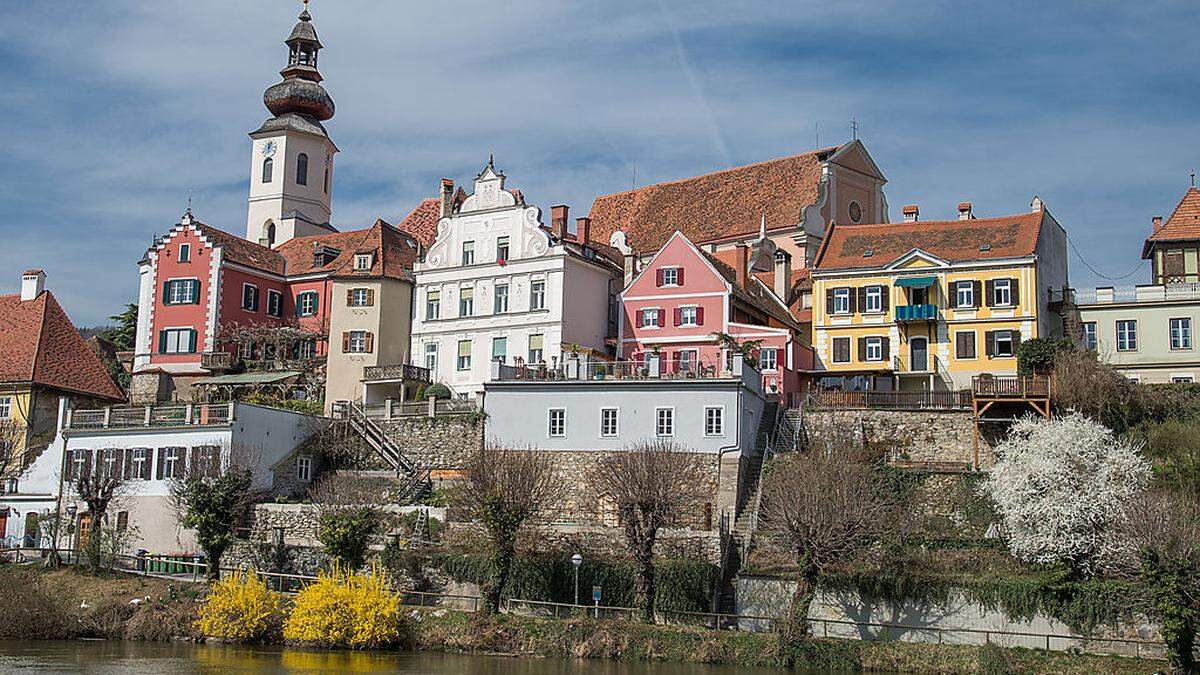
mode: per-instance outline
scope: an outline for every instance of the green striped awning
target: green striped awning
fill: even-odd
[[[932,276],[923,276],[921,277],[905,277],[898,279],[895,283],[895,287],[918,288],[923,288],[933,286],[936,281],[936,277]]]

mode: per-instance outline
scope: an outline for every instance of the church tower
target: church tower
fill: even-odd
[[[284,79],[267,89],[263,95],[264,104],[273,116],[251,133],[252,151],[247,229],[246,239],[274,247],[292,238],[336,231],[330,224],[333,157],[338,150],[321,123],[332,118],[335,110],[332,99],[321,85],[322,78],[317,69],[318,53],[322,47],[307,8],[308,0],[304,0],[305,7],[285,44],[290,48],[287,66],[280,73]]]

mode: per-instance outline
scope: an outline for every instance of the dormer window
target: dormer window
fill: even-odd
[[[354,268],[357,271],[369,271],[373,264],[373,254],[368,253],[366,254],[356,254]]]
[[[331,263],[340,255],[341,250],[320,244],[314,244],[314,248],[313,252],[314,256],[313,267],[323,267]]]
[[[182,263],[190,262],[190,244],[180,244],[179,250],[178,261]]]

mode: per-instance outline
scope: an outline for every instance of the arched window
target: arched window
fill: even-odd
[[[265,232],[268,247],[273,247],[276,237],[276,227],[273,221],[268,220],[266,225]]]
[[[308,161],[308,156],[304,153],[300,153],[297,158],[296,179],[296,183],[300,185],[307,185]]]
[[[329,193],[330,183],[330,177],[331,159],[328,155],[325,160],[324,177],[324,191],[327,195]]]
[[[273,158],[264,158],[262,165],[262,183],[271,183],[273,179]]]

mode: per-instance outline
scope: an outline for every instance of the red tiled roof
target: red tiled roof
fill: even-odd
[[[332,276],[358,278],[405,278],[417,256],[416,240],[380,219],[370,228],[359,230],[294,238],[280,245],[276,250],[286,261],[286,269],[288,277],[308,274],[327,273]],[[338,255],[326,264],[318,265],[313,252],[318,245],[339,250]],[[374,253],[373,266],[368,270],[354,270],[354,256],[359,253]]]
[[[208,225],[195,221],[191,223],[211,242],[222,249],[223,259],[275,274],[283,275],[284,271],[284,258],[275,251],[269,248]]]
[[[628,191],[596,197],[590,212],[593,237],[606,243],[616,230],[625,230],[630,246],[641,253],[658,250],[677,229],[696,243],[756,233],[765,207],[767,222],[777,226],[792,226],[801,222],[803,208],[816,203],[823,162],[839,148],[830,147],[797,155],[729,169],[677,181],[660,183]]]
[[[88,346],[50,292],[44,291],[35,299],[22,302],[19,294],[0,296],[0,382],[27,382],[69,392],[122,401],[124,396],[97,355]]]
[[[1185,193],[1167,221],[1147,238],[1143,250],[1143,258],[1148,257],[1153,242],[1200,240],[1200,189],[1191,186]]]
[[[697,247],[701,253],[717,270],[732,287],[735,301],[739,301],[771,317],[792,328],[799,329],[795,319],[776,299],[772,290],[767,287],[752,274],[748,284],[744,286],[740,283],[736,269],[717,256]],[[736,250],[728,250],[726,254],[736,254]]]
[[[427,248],[432,245],[436,237],[436,231],[437,223],[440,218],[441,204],[439,198],[424,199],[396,228],[412,235],[423,247]]]
[[[1040,210],[1011,216],[966,220],[905,222],[888,224],[835,224],[828,229],[814,267],[821,271],[829,270],[883,267],[915,249],[949,261],[983,260],[1029,256],[1035,252],[1044,213]]]

